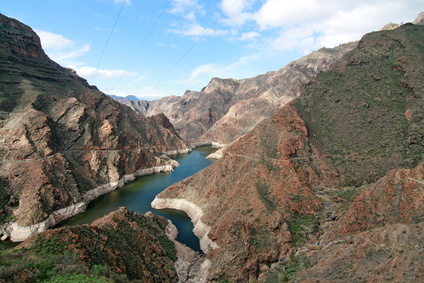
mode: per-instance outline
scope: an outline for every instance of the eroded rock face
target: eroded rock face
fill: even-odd
[[[230,276],[231,280],[246,280],[255,278],[261,263],[273,262],[286,255],[291,249],[292,237],[285,219],[290,219],[293,212],[302,215],[309,215],[320,209],[321,203],[307,186],[307,181],[319,183],[319,178],[314,174],[314,166],[297,169],[297,159],[292,160],[297,150],[307,148],[307,133],[304,122],[296,115],[296,110],[292,107],[287,107],[275,114],[272,119],[264,121],[227,150],[225,156],[199,173],[169,188],[156,197],[160,198],[183,199],[194,203],[202,209],[204,215],[200,220],[211,227],[208,237],[220,246],[208,252],[207,256],[212,262],[209,279]],[[297,170],[302,170],[307,179],[297,174]]]
[[[328,264],[320,264],[309,273],[302,275],[307,280],[318,278],[324,280],[361,279],[359,273],[367,274],[366,278],[396,278],[389,255],[380,258],[385,262],[375,270],[365,262],[375,254],[395,248],[396,238],[383,242],[391,247],[381,249],[373,246],[383,234],[398,233],[406,226],[406,237],[422,237],[412,225],[422,225],[422,197],[420,191],[423,181],[422,165],[416,166],[424,154],[424,130],[422,121],[424,85],[421,78],[424,74],[423,54],[424,27],[408,24],[394,30],[372,33],[363,37],[357,48],[346,54],[327,72],[322,72],[306,86],[301,96],[274,114],[271,119],[265,119],[251,131],[241,137],[225,150],[222,158],[197,174],[165,190],[157,197],[189,200],[201,208],[204,214],[201,220],[211,227],[209,237],[221,247],[206,254],[212,263],[208,279],[226,278],[231,281],[245,282],[250,279],[265,279],[268,275],[285,280],[293,270],[286,272],[284,268],[302,267],[301,258],[309,259],[302,268],[309,268],[324,258]],[[351,255],[358,266],[342,272],[343,277],[333,278],[325,272],[334,264],[337,270],[346,268]],[[340,242],[356,243],[350,246],[344,245],[326,250],[325,245]],[[349,206],[348,190],[357,191],[357,199]],[[411,263],[419,253],[407,258],[396,252],[397,260],[407,259]],[[414,267],[411,276],[419,273],[420,267]],[[382,272],[371,277],[372,270]],[[408,239],[400,237],[405,245]],[[332,203],[347,203],[337,206]]]
[[[344,238],[349,235],[383,226],[400,223],[407,224],[419,223],[423,221],[424,209],[424,193],[422,189],[424,184],[424,163],[422,163],[413,170],[409,169],[400,168],[390,171],[373,185],[368,188],[355,199],[348,210],[337,223],[334,228],[325,234],[322,238],[324,242],[330,242],[336,239]]]
[[[53,212],[84,201],[83,197],[86,192],[99,186],[121,182],[125,175],[131,175],[142,169],[171,165],[169,161],[156,157],[156,154],[169,151],[190,151],[191,147],[178,136],[167,118],[161,114],[150,118],[136,113],[126,106],[120,104],[89,85],[72,71],[61,67],[49,59],[42,50],[38,36],[28,27],[13,19],[0,15],[0,71],[2,75],[0,81],[0,189],[5,206],[0,208],[1,221],[15,221],[22,228],[46,221]]]
[[[303,282],[314,282],[318,281],[329,282],[356,282],[360,281],[373,282],[410,282],[422,280],[422,271],[424,267],[422,259],[423,248],[422,243],[423,236],[422,231],[424,224],[421,222],[417,224],[403,224],[399,223],[355,234],[352,238],[345,241],[338,242],[327,246],[323,246],[321,250],[310,251],[306,257],[308,261],[313,264],[310,268],[299,273],[296,281]]]
[[[188,91],[181,97],[172,96],[153,101],[132,101],[128,99],[116,99],[144,115],[152,115],[163,112],[175,126],[177,132],[186,140],[193,142],[217,142],[223,144],[228,144],[247,132],[264,119],[270,117],[279,109],[287,103],[300,95],[302,87],[320,72],[327,70],[332,63],[344,54],[355,47],[357,43],[348,43],[332,49],[323,48],[289,64],[285,67],[275,72],[271,72],[251,78],[241,80],[213,78],[209,84],[200,92]]]

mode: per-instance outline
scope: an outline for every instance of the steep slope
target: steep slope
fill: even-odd
[[[322,250],[311,253],[307,260],[316,263],[311,268],[303,271],[299,275],[299,280],[330,280],[334,282],[341,282],[346,278],[351,278],[351,281],[393,281],[402,282],[423,281],[422,271],[424,267],[423,260],[424,236],[422,232],[424,224],[424,197],[422,188],[424,183],[424,163],[420,163],[416,168],[410,169],[399,168],[390,171],[376,183],[365,188],[363,192],[359,194],[344,215],[322,237]]]
[[[236,94],[238,98],[236,103],[232,105],[228,112],[209,129],[197,139],[200,141],[214,141],[223,144],[228,144],[252,129],[264,119],[272,116],[280,108],[300,95],[303,86],[318,74],[323,71],[328,70],[332,63],[346,53],[356,47],[357,43],[353,43],[343,44],[334,48],[323,48],[288,64],[287,66],[275,72],[269,72],[265,75],[243,80]]]
[[[251,129],[264,119],[270,117],[280,108],[300,94],[302,86],[308,82],[320,72],[328,69],[333,62],[347,52],[355,47],[356,43],[342,44],[335,48],[324,48],[305,56],[298,60],[275,72],[271,72],[251,78],[241,80],[213,78],[209,84],[200,92],[188,91],[181,97],[167,97],[153,101],[133,101],[126,99],[117,99],[143,115],[152,115],[163,112],[171,121],[182,138],[191,142],[217,142],[223,144],[230,143]]]
[[[171,150],[190,150],[188,145],[175,134],[175,130],[163,115],[151,118],[145,117],[118,103],[105,95],[70,70],[61,67],[49,59],[42,50],[38,36],[28,27],[13,19],[0,15],[0,185],[1,199],[0,213],[2,222],[14,222],[2,227],[5,237],[10,235],[13,240],[22,240],[37,231],[43,230],[56,223],[83,210],[86,204],[94,198],[123,184],[128,179],[155,171],[172,170],[171,165],[154,155]]]
[[[79,278],[90,278],[96,282],[112,282],[129,282],[133,280],[141,280],[145,282],[177,282],[178,278],[173,266],[176,259],[176,250],[173,242],[165,236],[168,223],[165,218],[148,213],[144,215],[129,212],[126,208],[120,208],[88,225],[81,225],[50,230],[36,235],[30,238],[13,250],[1,253],[1,278],[7,281],[29,282],[44,281],[50,279],[62,282],[78,282]]]
[[[228,112],[229,107],[235,103],[236,98],[236,92],[240,85],[239,81],[231,79],[225,79],[213,78],[209,84],[201,92],[193,91],[187,91],[182,97],[172,96],[153,101],[139,101],[117,100],[124,103],[143,115],[154,115],[160,113],[164,113],[170,120],[175,127],[179,135],[184,139],[188,141],[193,142],[223,116]]]
[[[365,229],[371,229],[376,226],[366,226],[368,217],[383,217],[385,221],[372,219],[370,223],[395,225],[405,219],[411,223],[421,223],[423,203],[419,193],[408,193],[408,198],[394,196],[381,198],[392,190],[401,195],[408,192],[397,185],[382,187],[377,201],[365,202],[367,209],[380,215],[358,218],[364,211],[364,202],[357,202],[357,212],[346,213],[346,221],[334,226],[339,216],[343,215],[350,198],[369,188],[371,184],[399,165],[408,170],[417,166],[424,155],[424,125],[423,121],[424,27],[408,24],[393,30],[371,33],[364,36],[355,49],[336,61],[330,71],[320,73],[308,84],[300,97],[287,105],[228,147],[222,159],[195,175],[169,188],[157,196],[153,204],[157,207],[174,207],[179,203],[181,209],[189,210],[198,206],[195,221],[199,235],[203,235],[213,242],[206,254],[212,263],[209,272],[209,279],[225,278],[232,281],[245,282],[250,279],[279,278],[293,279],[294,270],[309,268],[318,262],[302,261],[302,250],[319,253],[319,243],[330,244],[324,239],[345,240],[345,234],[350,231],[359,237],[372,237],[382,232],[359,233]],[[358,241],[356,257],[360,258],[366,255],[360,253],[364,241],[371,247],[373,239]],[[422,175],[414,173],[411,177],[416,180],[415,189],[423,182]],[[359,218],[358,230],[348,230],[343,223],[356,223]],[[379,200],[394,203],[386,206],[392,213],[378,207]],[[334,279],[317,267],[322,280]],[[388,227],[386,233],[399,230],[403,226]],[[337,263],[349,262],[350,250],[343,262],[339,257]],[[411,274],[417,273],[419,266],[412,266]],[[407,214],[408,210],[419,208],[417,212]],[[307,279],[316,279],[311,272]],[[329,235],[319,239],[327,230]],[[332,258],[330,253],[322,256]],[[392,245],[397,241],[386,242]]]

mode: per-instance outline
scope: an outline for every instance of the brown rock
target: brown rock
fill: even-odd
[[[188,149],[188,144],[181,140],[164,115],[150,118],[137,114],[129,108],[118,103],[105,95],[70,70],[63,68],[52,61],[44,54],[38,37],[30,28],[15,20],[0,15],[0,64],[2,95],[0,106],[0,179],[8,182],[6,193],[20,198],[19,205],[14,214],[19,225],[28,226],[46,219],[52,212],[79,202],[85,192],[101,185],[117,182],[126,174],[133,174],[138,170],[168,164],[163,160],[154,156],[156,154],[171,150]]]

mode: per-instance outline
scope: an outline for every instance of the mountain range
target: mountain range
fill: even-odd
[[[140,100],[135,101],[127,98],[113,98],[130,107],[139,113],[145,115],[154,115],[161,113],[168,117],[179,135],[185,140],[192,142],[213,142],[221,144],[228,144],[252,129],[262,120],[269,117],[284,105],[300,95],[302,85],[307,83],[320,72],[327,70],[332,63],[348,51],[353,49],[357,43],[353,42],[333,48],[323,48],[289,64],[284,68],[251,78],[241,80],[213,78],[208,85],[200,91],[188,91],[182,96],[171,96],[152,101]]]
[[[189,151],[191,146],[183,140],[226,143],[219,160],[196,174],[166,189],[155,198],[152,207],[184,210],[191,219],[205,256],[200,256],[176,242],[174,227],[164,219],[148,213],[139,215],[122,208],[91,224],[50,230],[34,235],[13,250],[2,253],[1,275],[9,281],[28,281],[53,279],[76,280],[82,276],[104,281],[201,282],[344,282],[421,281],[423,276],[424,166],[424,83],[424,13],[415,22],[402,25],[390,24],[380,31],[367,34],[358,42],[312,53],[280,70],[246,80],[214,79],[200,92],[188,91],[183,97],[168,97],[159,102],[127,102],[131,107],[122,105],[106,96],[70,70],[62,68],[50,60],[41,49],[38,38],[30,28],[12,19],[0,16],[0,82],[1,208],[3,236],[18,239],[40,231],[75,212],[97,196],[141,175],[175,166],[171,161],[156,156],[170,150]],[[149,115],[149,111],[166,113],[150,117],[135,113],[137,107],[139,112]],[[229,135],[221,130],[232,129]]]

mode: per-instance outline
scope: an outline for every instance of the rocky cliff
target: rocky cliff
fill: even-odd
[[[127,175],[135,176],[144,174],[142,170],[149,168],[158,168],[154,170],[172,170],[171,164],[155,156],[156,154],[173,150],[189,150],[189,146],[179,138],[173,127],[163,115],[152,117],[145,117],[108,97],[79,77],[71,70],[63,68],[49,59],[42,49],[37,35],[27,26],[13,19],[0,15],[0,189],[1,195],[0,208],[1,224],[8,222],[7,226],[2,226],[2,233],[12,238],[23,229],[27,235],[44,229],[82,210],[94,193],[89,190],[96,189],[97,195],[123,185]]]
[[[186,140],[193,142],[216,142],[222,144],[228,144],[247,132],[264,119],[269,117],[288,102],[300,95],[302,87],[320,72],[327,70],[334,61],[356,46],[356,42],[342,45],[335,48],[324,48],[305,56],[298,60],[275,72],[273,71],[251,78],[241,80],[213,78],[209,84],[199,92],[193,91],[187,91],[182,97],[172,96],[153,101],[134,101],[127,99],[116,99],[131,107],[138,112],[145,115],[152,115],[163,112],[175,126],[177,132]]]
[[[423,183],[421,160],[424,156],[424,127],[423,120],[424,87],[422,79],[424,72],[424,26],[407,24],[395,29],[366,34],[357,47],[335,62],[329,71],[320,73],[306,85],[300,96],[274,114],[271,119],[266,119],[227,148],[221,159],[199,173],[167,189],[157,196],[157,203],[178,199],[191,202],[203,212],[201,222],[210,228],[208,236],[217,246],[206,254],[211,263],[208,280],[224,279],[239,282],[250,280],[295,280],[298,274],[300,279],[310,282],[317,279],[332,281],[406,278],[419,278],[421,265],[411,263],[423,258],[418,252],[406,255],[409,239],[416,238],[411,244],[421,246],[422,236],[419,232],[423,219],[423,203],[420,191]],[[377,265],[366,264],[375,258],[383,260]],[[397,264],[405,277],[396,272]]]

